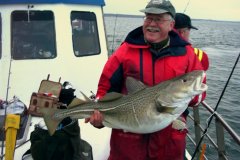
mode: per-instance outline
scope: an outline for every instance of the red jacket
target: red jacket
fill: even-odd
[[[126,93],[125,82],[125,77],[130,76],[140,80],[148,86],[152,86],[161,82],[171,79],[175,77],[194,70],[202,70],[201,64],[194,52],[190,44],[183,40],[174,32],[169,32],[170,40],[170,45],[159,52],[154,53],[144,41],[143,37],[142,26],[130,32],[126,39],[106,63],[99,81],[97,97],[102,97],[108,92],[115,92]],[[113,129],[112,132],[110,144],[110,160],[135,160],[158,159],[165,160],[183,159],[184,155],[186,130],[182,131],[178,131],[174,129],[169,125],[168,127],[160,131],[150,134],[142,134],[126,133],[121,130]],[[192,102],[193,106],[194,102]]]

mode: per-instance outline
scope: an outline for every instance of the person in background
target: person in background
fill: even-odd
[[[191,29],[193,29],[197,30],[199,29],[192,25],[191,18],[187,15],[183,13],[176,13],[175,18],[175,25],[174,27],[178,34],[184,39],[189,42],[190,42],[190,35]],[[193,48],[195,54],[197,55],[199,60],[202,64],[204,70],[207,71],[209,67],[209,63],[208,56],[205,52],[200,49],[196,48]],[[195,97],[195,99],[198,99],[199,103],[196,103],[195,106],[197,106],[206,96],[206,92],[203,93],[203,94],[198,97]],[[188,115],[189,111],[187,110],[183,113],[186,115]],[[205,83],[206,83],[206,78],[205,81],[204,79]]]
[[[175,25],[174,27],[179,34],[187,41],[189,42],[190,40],[190,35],[191,29],[199,30],[197,29],[199,28],[194,27],[191,22],[191,18],[187,15],[182,13],[176,13],[175,18]],[[200,49],[196,48],[194,48],[194,51],[195,53],[198,57],[202,64],[205,71],[208,70],[209,66],[209,62],[208,57],[206,53]]]
[[[105,65],[99,80],[97,95],[99,99],[109,92],[118,92],[123,94],[127,94],[125,83],[126,77],[130,76],[141,81],[148,86],[153,86],[164,81],[168,80],[194,70],[203,70],[202,66],[189,43],[181,38],[177,33],[173,31],[174,25],[175,8],[170,1],[164,0],[151,0],[143,10],[141,10],[145,15],[143,25],[135,29],[128,34],[125,40],[121,45],[111,56]],[[177,129],[171,124],[167,127],[159,131],[149,134],[140,134],[125,132],[120,129],[112,129],[110,144],[110,154],[108,160],[183,160],[186,144],[185,139],[187,131],[185,125],[181,130]],[[90,122],[94,127],[99,128],[105,127],[102,125],[103,115],[96,109],[90,117],[85,119],[86,123]],[[185,117],[183,114],[179,119],[185,124]],[[199,102],[196,100],[195,102],[191,102],[192,105]]]

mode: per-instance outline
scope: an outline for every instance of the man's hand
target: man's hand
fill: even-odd
[[[94,112],[91,116],[91,117],[85,119],[85,123],[86,123],[90,122],[93,126],[97,128],[101,128],[104,127],[102,123],[103,119],[103,115],[97,110],[94,110]]]

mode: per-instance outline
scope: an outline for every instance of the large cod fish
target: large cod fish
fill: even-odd
[[[204,71],[194,71],[175,78],[158,84],[152,87],[145,86],[142,82],[138,81],[131,77],[127,77],[126,82],[126,86],[128,91],[128,95],[123,95],[119,93],[108,93],[102,98],[95,102],[85,98],[86,100],[74,99],[67,109],[38,108],[42,114],[50,135],[53,135],[58,125],[64,118],[68,117],[80,119],[90,117],[94,110],[99,110],[103,115],[103,125],[107,127],[118,129],[122,129],[127,132],[140,133],[150,133],[158,131],[168,126],[182,114],[188,106],[189,103],[193,97],[207,90],[207,85],[202,82],[205,76]]]

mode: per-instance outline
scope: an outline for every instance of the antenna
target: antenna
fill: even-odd
[[[30,22],[30,9],[34,7],[34,6],[29,4],[27,7],[28,11],[27,9],[28,17],[28,22]]]

